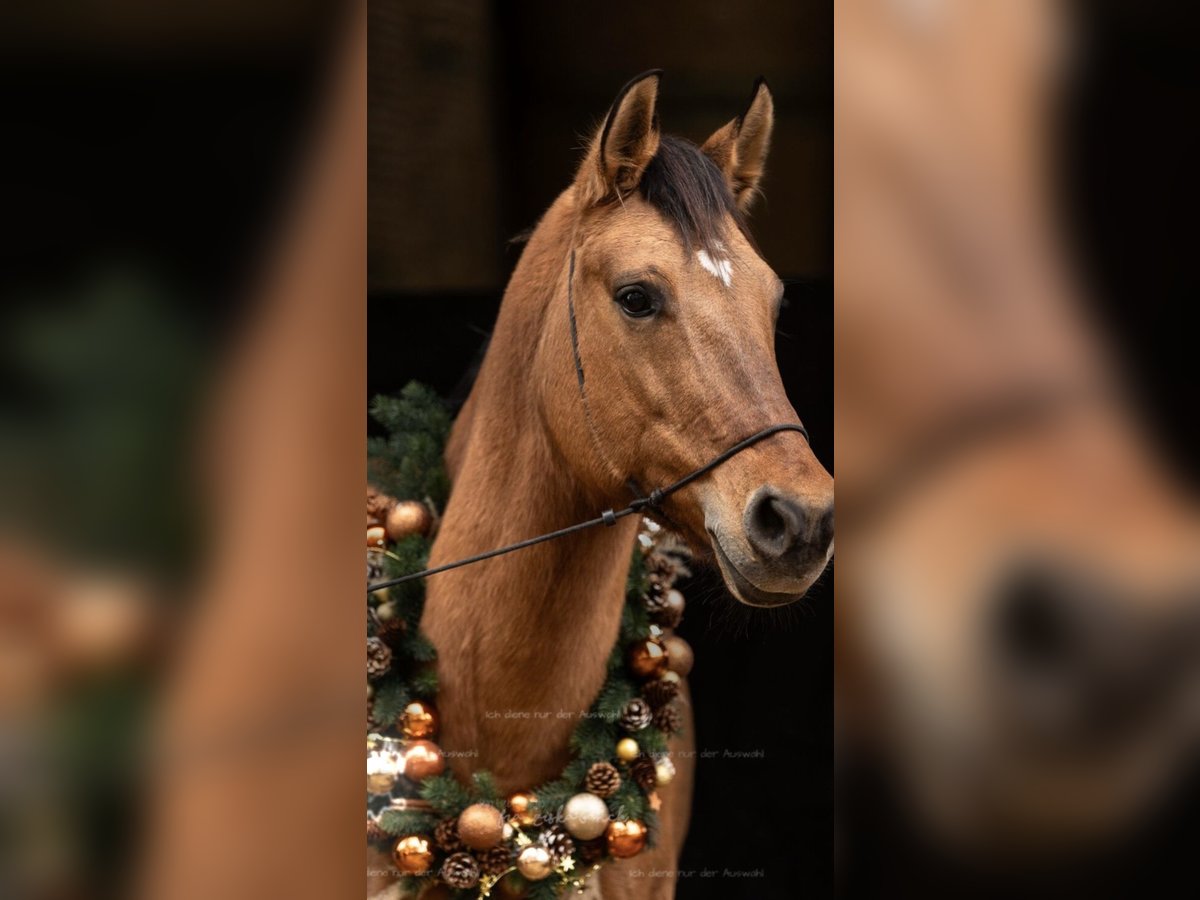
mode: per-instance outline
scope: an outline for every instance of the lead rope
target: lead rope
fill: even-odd
[[[733,457],[774,434],[786,431],[799,432],[809,441],[807,430],[800,423],[781,423],[767,427],[735,444],[705,464],[666,487],[653,490],[645,497],[637,498],[621,510],[606,509],[597,517],[557,530],[445,564],[374,584],[368,589],[368,593],[472,564],[520,550],[540,543],[566,536],[600,525],[614,526],[619,519],[659,506],[664,499],[699,478],[707,474]]]

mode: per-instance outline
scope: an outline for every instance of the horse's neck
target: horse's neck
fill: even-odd
[[[607,659],[617,635],[635,523],[631,518],[615,528],[595,529],[430,578],[423,627],[438,649],[443,748],[457,754],[450,761],[460,775],[479,769],[491,770],[503,790],[531,787],[555,775],[567,757],[567,742],[580,712],[587,709],[603,682]],[[472,395],[467,435],[456,434],[455,484],[430,561],[437,564],[543,533],[595,515],[550,447],[526,401],[494,386],[482,396]]]

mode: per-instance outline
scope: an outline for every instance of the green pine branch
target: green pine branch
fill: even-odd
[[[421,631],[414,629],[409,629],[401,638],[396,648],[403,659],[419,662],[433,662],[437,656],[435,647]]]
[[[415,672],[410,679],[409,684],[412,695],[420,699],[435,702],[438,690],[438,676],[436,670],[432,667],[425,667]]]
[[[449,773],[427,778],[421,782],[419,790],[422,797],[430,803],[436,813],[443,817],[456,816],[473,801],[470,792]]]
[[[414,834],[431,833],[436,824],[434,818],[427,813],[406,810],[386,809],[380,814],[379,821],[380,827],[389,834],[399,836]]]
[[[404,681],[393,674],[389,674],[374,684],[374,704],[372,708],[372,718],[386,728],[397,720],[411,699]]]
[[[487,803],[503,810],[504,802],[501,798],[493,777],[488,771],[479,771],[472,774],[474,801]]]

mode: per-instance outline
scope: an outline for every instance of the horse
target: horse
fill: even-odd
[[[628,500],[631,493],[671,483],[764,426],[800,421],[783,388],[774,355],[774,326],[784,286],[754,246],[745,219],[763,174],[774,120],[773,95],[761,79],[747,108],[699,146],[660,131],[657,107],[660,71],[636,77],[621,91],[594,135],[574,178],[533,229],[508,285],[479,375],[453,427],[445,455],[453,486],[431,553],[432,566],[571,524]],[[569,758],[573,715],[588,708],[603,682],[607,657],[616,639],[637,522],[632,516],[609,528],[595,529],[430,578],[421,626],[438,651],[440,739],[456,777],[486,768],[504,793],[530,789],[558,774]],[[775,607],[801,598],[825,568],[833,550],[833,480],[800,434],[790,430],[771,436],[670,497],[651,516],[715,562],[732,596],[750,606]],[[597,887],[605,899],[673,897],[676,862],[688,825],[692,772],[690,741],[674,742],[679,774],[662,792],[661,832],[656,849],[602,868]],[[633,869],[662,871],[665,877],[632,877]]]
[[[945,852],[1014,869],[1117,839],[1154,811],[1193,752],[1198,624],[1197,517],[1193,500],[1153,454],[1086,313],[1086,296],[1049,216],[1047,122],[1062,46],[1052,4],[854,4],[838,7],[835,417],[843,506],[842,561],[836,620],[837,737],[842,764],[867,755],[895,778],[906,822]]]

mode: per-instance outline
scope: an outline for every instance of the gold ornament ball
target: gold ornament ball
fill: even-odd
[[[678,673],[673,671],[668,671],[663,673],[660,680],[673,683],[678,686],[682,686],[682,679]]]
[[[539,881],[550,875],[553,870],[552,858],[548,850],[540,846],[532,845],[524,848],[518,855],[516,864],[518,872],[525,878],[531,881]]]
[[[634,674],[640,677],[658,676],[668,668],[668,651],[666,645],[661,641],[652,638],[637,643],[631,650],[629,656],[629,665]]]
[[[616,754],[619,759],[626,762],[631,762],[639,756],[640,752],[640,748],[636,740],[632,738],[622,738],[616,745]]]
[[[656,762],[655,769],[656,784],[659,786],[665,786],[671,783],[676,774],[676,768],[673,762],[668,757],[664,757]]]
[[[435,734],[437,726],[437,716],[436,711],[432,705],[423,701],[413,701],[406,706],[400,718],[399,724],[404,735],[411,739],[431,738]]]
[[[534,824],[537,819],[536,805],[538,800],[532,792],[518,792],[511,795],[508,800],[508,806],[516,823],[522,826],[529,826]]]
[[[581,840],[591,840],[604,834],[609,822],[609,811],[604,801],[593,793],[583,792],[571,797],[563,808],[563,822],[570,835]]]
[[[398,870],[404,874],[413,875],[424,874],[430,870],[434,861],[434,853],[428,839],[419,835],[409,835],[399,839],[394,846],[392,852],[393,860]]]
[[[406,745],[403,751],[403,774],[408,778],[414,781],[420,781],[425,778],[441,774],[445,767],[445,761],[441,749],[430,740],[416,740]]]
[[[381,773],[368,774],[367,779],[367,790],[373,794],[389,794],[396,784],[396,776],[390,773]]]
[[[642,851],[646,845],[648,836],[646,826],[639,820],[616,820],[609,824],[606,831],[606,843],[609,854],[615,858],[622,859],[633,857]]]
[[[377,548],[385,545],[387,534],[385,529],[381,526],[372,526],[367,529],[366,538],[368,548]]]
[[[504,820],[500,811],[489,804],[477,803],[469,806],[462,812],[458,820],[457,831],[459,837],[470,849],[483,850],[493,847],[500,842],[503,836]]]
[[[687,641],[677,635],[670,635],[664,639],[664,645],[668,659],[667,668],[681,676],[687,676],[693,667],[694,659],[693,651]]]
[[[428,533],[434,518],[425,503],[410,500],[397,503],[387,514],[386,525],[386,533],[394,543],[413,535],[423,535]]]

